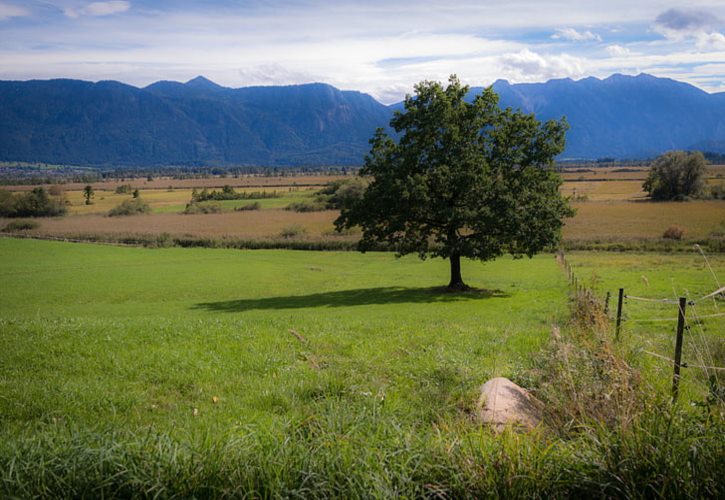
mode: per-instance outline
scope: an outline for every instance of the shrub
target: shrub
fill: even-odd
[[[305,228],[299,225],[291,225],[283,228],[279,235],[283,238],[287,239],[302,236],[306,234],[307,232]]]
[[[681,227],[676,225],[671,225],[664,232],[662,237],[665,239],[677,240],[681,240],[685,234],[685,230]]]
[[[133,187],[129,184],[123,184],[116,187],[115,192],[117,194],[128,194],[132,193],[133,189]]]
[[[192,215],[197,214],[209,214],[220,213],[224,212],[224,208],[218,203],[214,202],[192,202],[187,204],[185,209],[183,213]]]
[[[30,230],[36,229],[39,227],[39,223],[35,221],[31,220],[17,220],[9,223],[3,228],[2,232],[10,232]]]
[[[706,183],[705,178],[707,162],[701,152],[688,153],[683,151],[671,151],[660,156],[651,164],[648,176],[642,187],[653,200],[687,200],[693,198],[700,198],[706,196]]]
[[[151,210],[148,204],[139,198],[133,198],[124,201],[119,205],[110,210],[108,214],[110,217],[119,216],[127,216],[143,214],[148,214]]]
[[[361,199],[369,183],[368,181],[360,177],[336,180],[329,183],[318,192],[316,196],[316,201],[325,205],[329,209],[340,209],[344,207],[348,207],[355,202]]]
[[[247,204],[235,208],[235,211],[251,211],[258,210],[262,207],[261,206],[259,202],[255,202]]]
[[[284,210],[299,212],[308,212],[323,211],[327,209],[326,205],[322,203],[315,201],[301,201],[299,202],[294,202],[287,206]]]
[[[7,217],[22,217],[53,216],[64,215],[67,210],[64,204],[61,200],[50,197],[43,187],[36,187],[32,191],[18,195],[14,195],[8,191],[0,190],[0,216]]]
[[[212,190],[211,193],[206,187],[199,192],[195,187],[192,191],[192,202],[233,200],[248,199],[259,199],[276,198],[280,196],[276,191],[244,192],[236,192],[230,185],[225,185],[221,191]]]

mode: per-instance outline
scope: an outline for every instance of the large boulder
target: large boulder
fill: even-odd
[[[506,426],[527,430],[535,428],[541,422],[543,405],[527,391],[506,378],[498,377],[486,382],[481,389],[481,395],[478,402],[478,417],[481,422],[492,425],[496,431],[501,432]]]

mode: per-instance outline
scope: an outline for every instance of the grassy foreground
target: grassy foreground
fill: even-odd
[[[579,421],[574,431],[494,435],[473,419],[479,384],[500,374],[531,387],[533,359],[547,345],[551,323],[564,323],[568,315],[567,280],[552,256],[464,265],[464,278],[480,292],[454,296],[438,289],[447,279],[447,263],[373,254],[187,249],[137,249],[0,238],[0,496],[136,497],[281,496],[341,497],[438,496],[467,497],[539,497],[587,494],[610,496],[716,496],[723,491],[724,450],[722,420],[668,411],[645,412],[639,420],[611,427]]]

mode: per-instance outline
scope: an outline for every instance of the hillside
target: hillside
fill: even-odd
[[[114,81],[92,82],[68,80],[0,81],[0,161],[23,161],[67,164],[144,166],[153,165],[360,165],[375,129],[388,123],[393,111],[402,105],[385,106],[368,95],[353,91],[342,91],[323,83],[233,89],[222,87],[200,76],[185,83],[160,81],[142,89]],[[493,87],[501,95],[501,104],[535,113],[541,120],[566,116],[571,126],[563,158],[648,158],[669,149],[697,148],[725,153],[725,93],[709,94],[689,84],[643,74],[635,77],[615,75],[605,79],[589,78],[577,81],[565,79],[533,84],[512,84],[499,79]]]
[[[45,162],[88,165],[229,164],[284,165],[309,164],[358,164],[367,150],[368,142],[376,127],[387,123],[389,109],[363,93],[341,91],[325,84],[312,84],[284,87],[223,88],[200,77],[183,84],[174,82],[159,82],[142,89],[116,82],[93,83],[71,80],[0,82],[0,160]]]
[[[566,116],[571,128],[567,136],[566,157],[595,158],[609,156],[619,158],[637,158],[650,157],[672,149],[702,148],[713,151],[725,151],[725,97],[721,94],[709,94],[689,84],[643,74],[634,77],[616,74],[602,80],[592,77],[577,81],[568,79],[554,80],[545,83],[512,85],[505,81],[496,81],[494,88],[501,98],[501,105],[519,108],[535,113],[540,120]]]

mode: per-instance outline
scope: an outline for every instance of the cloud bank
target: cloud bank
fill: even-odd
[[[200,73],[225,86],[288,84],[323,81],[338,87],[365,91],[385,102],[397,101],[421,79],[445,80],[452,72],[471,85],[488,85],[500,77],[515,82],[531,82],[555,78],[605,77],[614,72],[633,74],[645,72],[687,81],[711,91],[725,90],[725,36],[722,32],[725,7],[723,0],[694,0],[695,8],[673,7],[670,0],[632,0],[532,2],[528,0],[442,2],[438,0],[341,0],[334,2],[318,0],[234,1],[146,0],[89,2],[81,0],[26,0],[22,5],[11,0],[0,0],[0,16],[4,36],[0,38],[0,79],[20,79],[70,77],[91,80],[114,79],[140,86],[162,79],[185,81]]]

